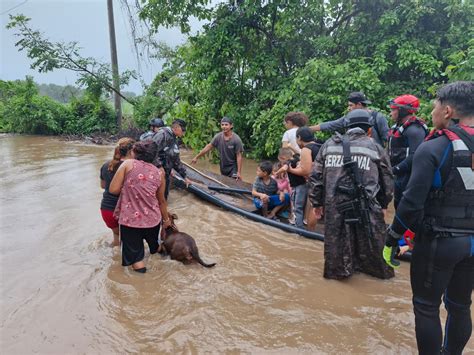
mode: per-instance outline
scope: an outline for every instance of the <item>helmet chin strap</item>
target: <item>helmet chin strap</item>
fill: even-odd
[[[409,113],[407,109],[403,107],[399,107],[398,113],[398,117],[401,121],[402,120],[408,116],[412,114],[410,113]]]

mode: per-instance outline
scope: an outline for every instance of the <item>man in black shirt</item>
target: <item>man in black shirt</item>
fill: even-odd
[[[472,289],[474,285],[474,147],[474,82],[456,82],[445,86],[438,91],[432,114],[433,123],[438,130],[432,132],[425,142],[419,146],[414,156],[411,175],[392,224],[389,229],[383,258],[393,267],[398,267],[399,262],[393,259],[400,237],[416,234],[411,264],[411,282],[418,349],[421,354],[439,354],[442,347],[445,354],[461,354],[472,333],[472,324],[470,310]],[[445,331],[444,343],[442,343],[442,329],[439,317],[439,308],[442,296],[448,313]],[[460,121],[454,125],[453,120]]]

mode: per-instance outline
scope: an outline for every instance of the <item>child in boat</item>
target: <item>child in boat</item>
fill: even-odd
[[[257,208],[262,211],[262,215],[273,220],[277,212],[281,210],[285,206],[289,205],[289,195],[286,195],[282,202],[280,199],[280,195],[278,193],[278,183],[271,177],[273,165],[270,161],[264,161],[259,164],[257,168],[257,176],[253,185],[252,192],[252,196],[254,196],[254,203]]]
[[[278,172],[282,166],[282,163],[276,162],[273,166],[273,172],[272,177],[277,183],[278,188],[278,192],[280,199],[280,201],[284,201],[286,199],[290,199],[289,210],[286,210],[280,213],[279,216],[290,219],[293,214],[290,196],[291,196],[291,187],[289,182],[288,175],[286,171]]]

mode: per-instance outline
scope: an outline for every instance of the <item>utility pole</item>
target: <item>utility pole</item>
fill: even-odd
[[[113,8],[113,0],[107,0],[109,31],[110,42],[111,56],[112,72],[113,78],[113,87],[120,93],[120,84],[118,66],[117,52],[115,30]],[[120,96],[116,93],[114,93],[114,102],[116,117],[116,124],[118,129],[121,130],[122,121],[122,117],[121,100]]]

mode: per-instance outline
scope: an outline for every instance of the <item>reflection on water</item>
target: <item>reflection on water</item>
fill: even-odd
[[[112,148],[64,142],[54,138],[27,136],[3,136],[0,141],[3,168],[0,172],[0,242],[1,268],[0,347],[5,354],[49,353],[176,353],[267,352],[290,353],[415,353],[414,325],[411,307],[407,264],[403,264],[395,280],[382,281],[360,274],[345,282],[323,280],[323,244],[255,223],[207,204],[181,191],[172,191],[170,209],[179,215],[178,226],[196,238],[203,260],[218,262],[214,269],[206,269],[197,265],[187,266],[155,255],[147,257],[148,274],[138,275],[121,266],[120,251],[109,247],[112,235],[102,222],[99,212],[101,193],[99,186],[99,168],[112,154]],[[253,181],[256,163],[247,160],[244,164],[244,177]],[[202,159],[198,164],[219,171]],[[184,159],[190,161],[192,153],[184,154]]]

